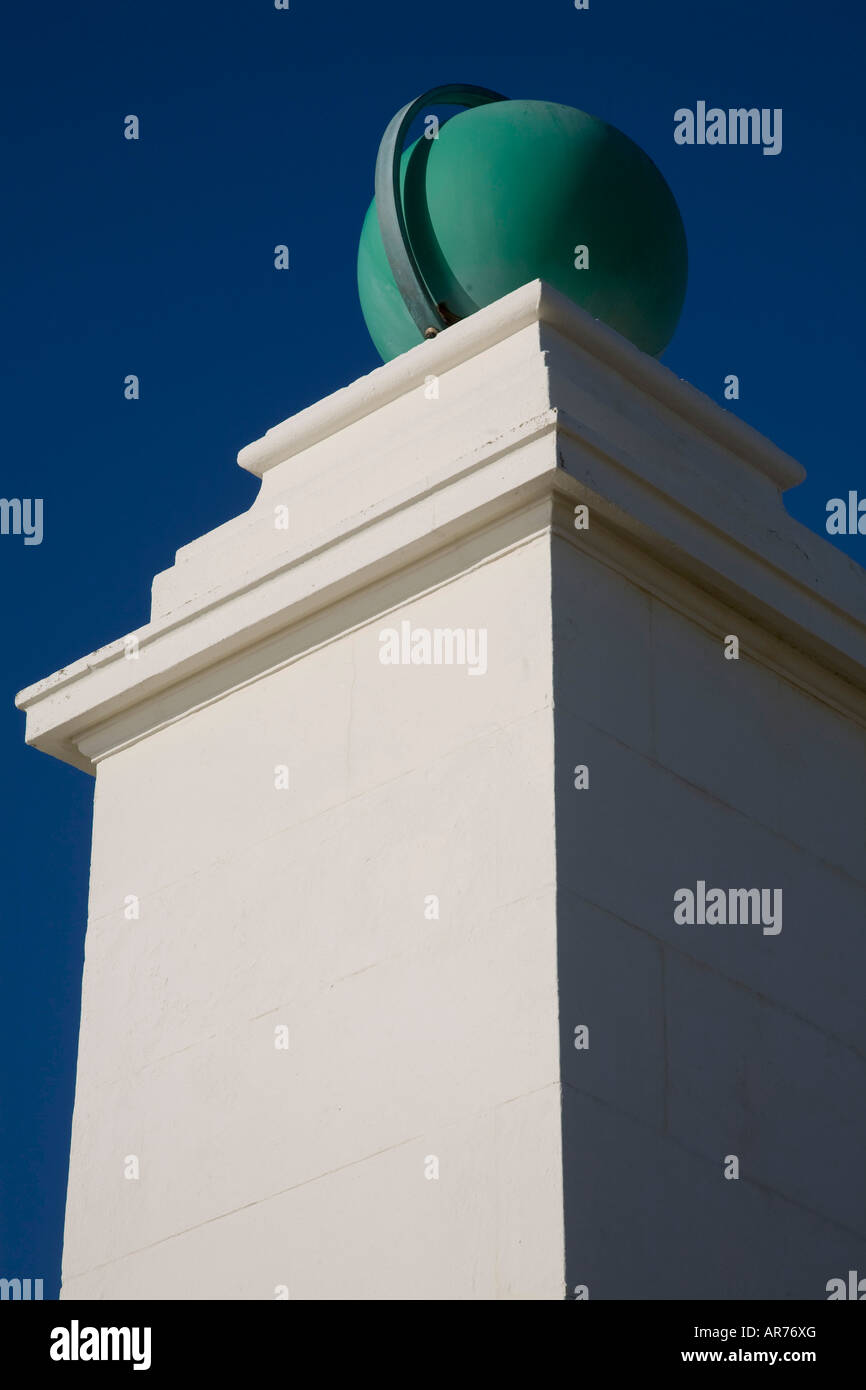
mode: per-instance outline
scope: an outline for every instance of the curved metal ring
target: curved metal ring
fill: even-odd
[[[428,105],[456,105],[471,108],[508,99],[503,95],[482,87],[464,84],[451,84],[431,89],[402,109],[388,125],[378,152],[375,175],[375,196],[380,230],[385,251],[395,282],[414,321],[424,337],[432,337],[455,319],[445,317],[429,289],[409,240],[402,202],[400,173],[404,139],[408,129],[418,112]]]

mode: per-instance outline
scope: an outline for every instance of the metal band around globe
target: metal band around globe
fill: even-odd
[[[487,88],[464,84],[451,84],[431,89],[399,111],[387,127],[378,152],[375,175],[375,197],[379,226],[386,256],[397,287],[415,323],[424,337],[433,336],[448,324],[426,282],[410,243],[403,208],[400,173],[404,139],[413,119],[426,105],[455,105],[470,108],[509,99]]]

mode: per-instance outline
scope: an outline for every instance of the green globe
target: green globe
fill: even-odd
[[[687,280],[687,245],[681,216],[669,187],[651,159],[619,129],[571,107],[542,101],[502,100],[462,112],[441,125],[436,139],[422,138],[403,153],[401,165],[403,208],[410,243],[431,293],[449,321],[464,318],[533,279],[543,279],[646,352],[657,356],[672,338],[682,308]],[[375,199],[363,223],[358,254],[358,287],[365,323],[384,362],[424,341],[395,283],[382,242]]]

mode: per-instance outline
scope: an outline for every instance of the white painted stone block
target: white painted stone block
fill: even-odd
[[[562,1299],[586,1283],[591,1298],[823,1298],[827,1279],[866,1262],[862,1189],[866,796],[866,585],[862,569],[787,517],[781,495],[803,471],[767,441],[543,285],[532,284],[273,429],[239,456],[263,486],[246,514],[185,546],[153,586],[151,620],[138,631],[139,659],[126,660],[121,639],[21,693],[29,742],[97,776],[91,885],[64,1256],[63,1298]],[[701,880],[709,886],[783,889],[783,930],[675,922],[674,893]],[[485,631],[484,674],[462,665],[382,664],[382,631]],[[720,640],[741,634],[741,661],[724,662]],[[724,1179],[723,1154],[741,1150],[741,1177]],[[589,507],[589,530],[574,529],[574,507]],[[575,788],[576,765],[589,767],[589,787]]]

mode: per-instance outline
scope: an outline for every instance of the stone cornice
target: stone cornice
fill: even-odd
[[[318,645],[507,548],[551,529],[564,504],[582,498],[592,505],[595,545],[607,535],[733,608],[814,663],[811,684],[848,682],[855,705],[866,688],[866,571],[787,516],[780,491],[801,481],[804,471],[775,446],[555,292],[536,281],[275,428],[240,454],[239,463],[263,478],[260,493],[249,512],[179,551],[175,566],[155,580],[151,621],[135,633],[138,657],[128,660],[123,638],[21,692],[16,703],[27,712],[27,742],[90,772],[101,758]],[[284,501],[293,515],[289,531],[274,528],[274,507]],[[425,398],[424,385],[434,376],[442,387],[438,400]]]
[[[567,339],[714,440],[742,456],[784,490],[803,482],[805,470],[764,436],[714,402],[543,281],[533,281],[418,347],[266,431],[265,436],[239,451],[238,464],[258,476],[422,385],[429,374],[441,375],[533,324],[545,324],[559,330]]]

